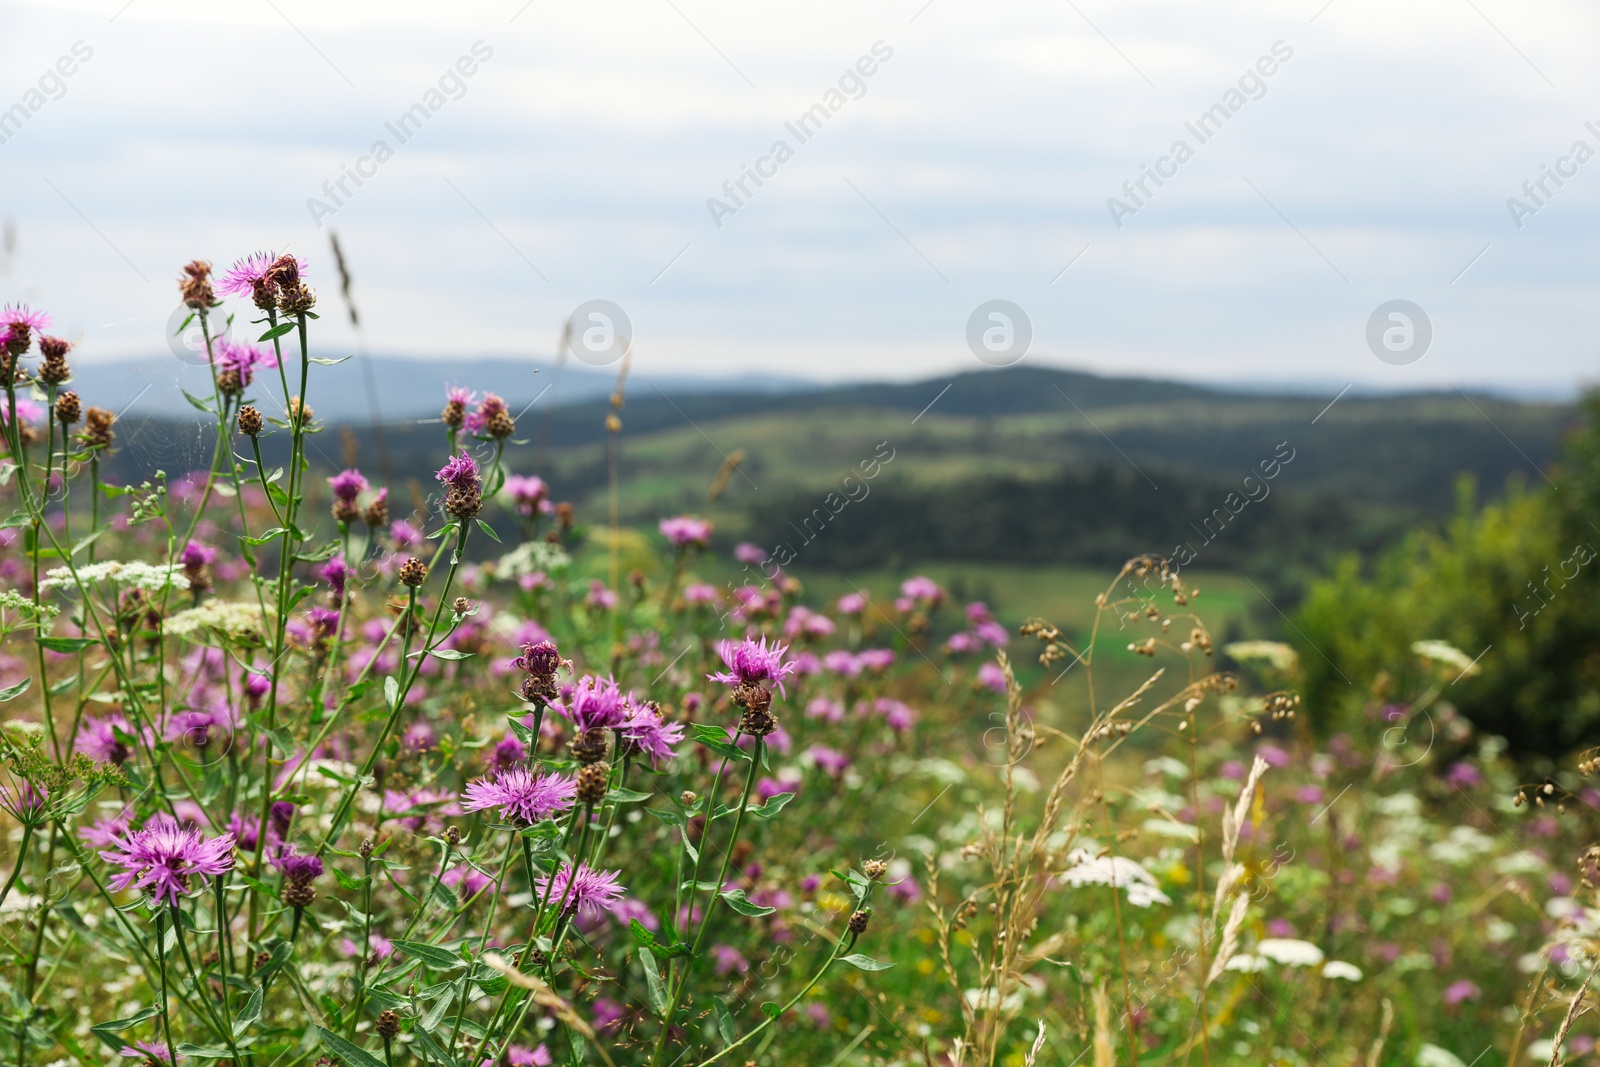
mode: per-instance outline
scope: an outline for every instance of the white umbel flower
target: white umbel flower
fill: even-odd
[[[1154,877],[1136,861],[1120,856],[1099,856],[1086,849],[1079,848],[1069,853],[1068,860],[1071,865],[1061,876],[1070,886],[1078,887],[1089,884],[1106,885],[1124,888],[1129,903],[1137,907],[1148,907],[1153,903],[1171,904],[1170,898],[1160,891]]]
[[[1269,965],[1268,961],[1262,957],[1248,953],[1243,953],[1232,956],[1226,963],[1224,969],[1230,971],[1235,971],[1247,973],[1254,973],[1266,970]]]
[[[1257,946],[1256,951],[1262,957],[1287,966],[1316,966],[1324,961],[1324,953],[1316,946],[1303,940],[1282,938],[1263,939]]]
[[[73,588],[80,584],[87,585],[105,581],[125,587],[135,587],[150,592],[158,592],[168,588],[187,590],[190,584],[180,565],[155,566],[139,561],[106,561],[76,567],[76,578],[71,567],[52,568],[40,582],[39,589]]]
[[[1323,966],[1322,973],[1325,978],[1356,982],[1361,980],[1364,976],[1360,968],[1348,962],[1337,960],[1330,960]]]

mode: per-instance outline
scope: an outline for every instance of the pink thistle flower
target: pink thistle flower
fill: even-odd
[[[335,475],[326,479],[337,500],[343,503],[353,505],[361,494],[369,489],[369,481],[357,469],[346,469]]]
[[[126,1058],[141,1058],[154,1063],[172,1063],[171,1054],[163,1043],[139,1041],[130,1046],[125,1044],[119,1051],[119,1056]],[[180,1061],[187,1058],[181,1054],[177,1056]]]
[[[512,1044],[506,1048],[503,1062],[511,1067],[550,1067],[553,1061],[551,1055],[545,1045],[541,1044],[530,1050],[525,1046]],[[480,1067],[497,1067],[491,1060],[482,1060]]]
[[[119,890],[134,887],[146,892],[154,905],[177,904],[179,898],[192,892],[190,881],[193,876],[217,876],[233,868],[234,836],[229,832],[207,841],[198,830],[183,828],[167,814],[161,813],[149,820],[144,827],[115,841],[110,848],[99,853],[101,857],[121,870],[110,879],[111,888]]]
[[[513,503],[518,513],[524,517],[531,518],[538,514],[548,494],[548,487],[544,480],[537,476],[510,475],[506,479],[502,490]]]
[[[527,759],[527,748],[519,738],[508,732],[496,745],[492,753],[491,762],[493,769],[498,773],[518,766]]]
[[[665,722],[658,707],[649,703],[630,706],[628,715],[621,727],[622,737],[650,759],[652,765],[656,766],[673,758],[675,745],[681,742],[684,736],[684,728],[681,724]]]
[[[617,593],[605,587],[603,583],[597,579],[592,579],[590,583],[590,590],[585,599],[586,606],[596,610],[610,610],[617,606],[618,600]]]
[[[531,826],[569,807],[576,791],[576,780],[570,776],[537,774],[524,767],[515,766],[497,773],[493,780],[479,780],[469,784],[463,794],[462,810],[468,812],[497,808],[505,821],[520,826]]]
[[[47,313],[33,310],[25,305],[8,305],[0,310],[0,324],[11,329],[21,328],[23,332],[42,331],[51,325],[52,319]]]
[[[896,654],[890,649],[865,649],[858,654],[857,659],[863,669],[875,671],[883,671],[893,664]]]
[[[979,666],[976,678],[976,682],[979,687],[998,693],[1006,693],[1007,685],[1004,672],[995,662],[986,662]]]
[[[42,418],[44,414],[44,407],[35,401],[18,397],[16,401],[16,409],[18,418],[26,422],[31,422]],[[10,416],[9,405],[0,402],[0,424],[8,424]]]
[[[849,766],[851,762],[849,758],[837,750],[824,746],[817,745],[808,749],[806,755],[813,760],[818,769],[835,778],[839,778]]]
[[[719,643],[719,653],[729,671],[707,675],[709,680],[735,686],[773,683],[786,698],[782,679],[793,671],[794,664],[783,659],[788,646],[775,643],[769,646],[765,637],[758,641],[748,638],[737,644],[726,639]]]
[[[715,604],[718,600],[718,593],[714,586],[702,583],[690,585],[684,589],[683,594],[686,603],[695,605],[706,604]]]
[[[215,364],[218,371],[237,371],[242,386],[251,386],[257,368],[271,369],[277,366],[276,355],[252,344],[234,341],[228,338],[218,338],[215,343],[217,354]]]
[[[713,525],[708,521],[684,515],[662,519],[659,524],[659,530],[677,550],[681,551],[693,547],[704,549],[708,545]]]
[[[404,520],[395,520],[390,527],[390,538],[396,550],[415,547],[423,542],[424,538],[423,533],[410,523]]]
[[[857,593],[843,595],[838,601],[836,607],[840,614],[850,616],[860,615],[865,609],[868,601],[865,594]]]
[[[1467,1000],[1477,1000],[1481,995],[1481,990],[1473,981],[1463,979],[1455,982],[1448,986],[1444,992],[1442,998],[1445,1005],[1453,1007]]]
[[[484,432],[493,418],[508,412],[506,402],[496,394],[487,393],[474,411],[467,413],[465,424],[468,431],[475,434]]]
[[[767,558],[766,550],[750,542],[741,542],[734,547],[732,555],[739,562],[752,565],[759,564]]]
[[[272,858],[271,863],[284,877],[288,882],[301,885],[308,884],[323,874],[324,870],[323,860],[314,855],[304,855],[296,853],[290,847],[279,848],[278,854]]]
[[[586,675],[578,680],[564,705],[556,705],[556,710],[575,725],[580,732],[593,728],[612,728],[622,726],[628,715],[629,703],[613,679]]]
[[[582,864],[575,869],[564,863],[554,876],[535,879],[540,900],[547,896],[565,911],[575,911],[592,916],[608,911],[621,899],[624,891],[618,880],[621,871],[599,871]]]
[[[445,466],[438,471],[436,477],[438,481],[451,487],[463,489],[477,487],[479,483],[479,468],[470,454],[463,452],[452,456]]]
[[[222,275],[215,289],[225,295],[252,296],[259,287],[266,286],[269,292],[276,292],[276,285],[269,278],[269,269],[280,257],[274,252],[256,252],[236,261],[231,268]],[[298,275],[303,279],[308,270],[306,262],[295,257]]]
[[[337,598],[342,600],[344,596],[350,568],[342,555],[331,558],[320,570],[320,577],[328,583]]]
[[[820,696],[811,700],[806,707],[805,714],[809,717],[821,719],[827,722],[836,723],[842,721],[845,716],[845,709],[839,701]]]
[[[915,724],[917,718],[916,711],[902,702],[891,698],[881,697],[874,702],[874,709],[894,731],[903,732],[909,729]]]
[[[943,590],[935,581],[925,576],[916,576],[903,582],[900,588],[902,596],[918,601],[936,605],[942,601],[945,595]]]

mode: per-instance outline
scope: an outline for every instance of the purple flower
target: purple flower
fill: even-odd
[[[395,520],[390,527],[390,538],[397,550],[416,546],[422,543],[424,539],[423,533],[410,523],[404,520]]]
[[[604,586],[602,582],[597,579],[592,579],[590,583],[590,590],[585,602],[588,607],[598,610],[609,610],[615,607],[618,601],[617,594]]]
[[[692,547],[705,548],[709,541],[712,527],[710,522],[690,516],[678,516],[662,519],[659,524],[659,530],[669,541],[675,549],[682,550]]]
[[[345,594],[347,580],[349,575],[349,567],[343,556],[334,556],[321,568],[320,577],[329,584],[337,599],[342,600]]]
[[[9,305],[0,310],[0,324],[8,328],[20,327],[25,331],[41,331],[49,327],[52,320],[48,314],[30,309],[25,305]]]
[[[805,712],[807,716],[821,719],[828,722],[836,723],[842,721],[845,715],[845,709],[839,701],[820,696],[811,700],[806,707]]]
[[[862,650],[857,657],[862,669],[877,671],[883,671],[893,664],[896,655],[892,650],[875,648]]]
[[[496,394],[488,393],[479,404],[476,410],[467,414],[465,424],[468,431],[475,434],[484,432],[492,418],[507,412],[507,406],[504,400]]]
[[[241,386],[249,386],[253,381],[256,368],[272,368],[277,366],[276,357],[271,353],[251,344],[233,341],[224,337],[215,342],[217,353],[215,364],[218,372],[233,371],[238,374]]]
[[[729,670],[707,676],[709,680],[735,686],[773,683],[786,698],[782,679],[793,671],[794,664],[783,659],[788,646],[775,643],[769,646],[765,637],[757,641],[748,637],[738,644],[724,639],[719,645],[719,653]]]
[[[214,562],[217,557],[217,550],[200,542],[189,541],[179,555],[179,561],[186,570],[197,571],[201,568]]]
[[[733,946],[720,944],[712,947],[711,952],[714,959],[714,972],[719,975],[725,975],[734,972],[741,974],[748,972],[749,964],[743,955]]]
[[[975,680],[979,686],[997,693],[1006,693],[1007,685],[1004,672],[995,662],[986,662],[980,666]]]
[[[18,418],[28,423],[39,419],[45,414],[43,406],[31,400],[19,397],[16,401],[16,407]],[[10,412],[8,404],[0,404],[0,424],[9,423]]]
[[[322,875],[324,871],[323,861],[318,856],[297,854],[291,848],[285,847],[271,860],[272,865],[281,873],[288,882],[296,884],[307,884]]]
[[[715,604],[718,599],[718,593],[714,586],[702,583],[696,583],[686,587],[683,592],[684,601],[689,604]]]
[[[925,576],[916,576],[903,582],[900,588],[902,596],[918,601],[936,605],[942,601],[945,595],[943,590],[935,581]]]
[[[311,640],[319,642],[325,640],[333,635],[338,628],[340,613],[336,610],[314,605],[307,612],[307,618],[310,624],[311,634]]]
[[[259,287],[266,287],[269,293],[276,293],[276,285],[268,279],[269,268],[281,257],[271,252],[257,252],[235,262],[231,268],[223,274],[216,286],[216,290],[225,295],[252,296]],[[295,257],[298,275],[303,278],[307,272],[306,262]]]
[[[507,1047],[504,1056],[504,1063],[512,1067],[550,1067],[553,1061],[551,1055],[545,1045],[541,1044],[532,1049],[514,1044]],[[491,1060],[483,1060],[479,1067],[496,1067]]]
[[[338,501],[352,506],[359,496],[369,488],[368,481],[357,469],[346,469],[326,480]]]
[[[684,728],[681,724],[665,722],[658,707],[650,702],[631,706],[627,717],[621,727],[622,736],[650,759],[653,766],[671,759],[674,754],[674,746],[684,738]]]
[[[817,745],[810,748],[807,752],[818,768],[834,778],[838,778],[848,767],[851,761],[842,753],[829,747]]]
[[[876,700],[874,704],[874,710],[885,719],[886,723],[895,731],[902,732],[909,729],[915,724],[917,716],[914,710],[902,702],[891,698],[883,697]]]
[[[848,677],[854,677],[861,672],[862,665],[857,656],[847,650],[840,649],[828,652],[824,657],[822,663],[824,669]]]
[[[564,911],[577,911],[589,915],[598,915],[612,907],[621,897],[624,891],[618,881],[619,871],[598,871],[581,864],[575,870],[568,864],[563,864],[554,876],[536,879],[540,900],[547,894]]]
[[[576,780],[568,776],[537,774],[524,767],[517,766],[498,772],[493,780],[481,780],[470,783],[463,794],[462,810],[468,812],[496,808],[506,822],[521,826],[530,826],[568,807],[576,791]]]
[[[627,701],[614,680],[586,674],[577,681],[565,705],[556,705],[556,710],[571,721],[580,732],[593,728],[611,728],[623,725],[628,713]]]
[[[1442,998],[1445,1005],[1453,1007],[1466,1000],[1477,1000],[1481,994],[1480,988],[1472,981],[1463,979],[1455,982],[1448,986],[1444,992]]]
[[[540,505],[544,503],[548,492],[547,486],[543,479],[536,476],[511,475],[506,478],[503,488],[504,493],[513,501],[518,512],[525,517],[532,517],[541,510]]]
[[[98,854],[109,863],[122,869],[110,879],[111,887],[118,890],[134,887],[146,892],[154,904],[177,904],[179,898],[191,892],[190,880],[194,876],[216,876],[229,871],[233,865],[234,836],[229,832],[207,841],[196,829],[184,829],[169,815],[161,812],[147,822],[143,828],[116,840],[110,848]]]
[[[521,655],[513,662],[517,668],[535,676],[546,677],[554,675],[562,663],[557,645],[551,639],[546,638],[521,645]]]
[[[853,593],[842,596],[838,601],[836,607],[840,614],[850,616],[860,615],[865,609],[868,601],[866,595],[861,593]]]
[[[171,1055],[165,1045],[157,1042],[151,1042],[139,1041],[130,1046],[126,1045],[119,1050],[119,1055],[126,1058],[142,1058],[154,1063],[172,1063]],[[186,1057],[180,1054],[177,1059],[182,1060]]]
[[[749,542],[741,542],[734,547],[732,554],[737,561],[747,564],[759,564],[766,559],[766,551],[759,546]]]
[[[507,733],[495,746],[492,756],[492,765],[497,772],[502,772],[517,766],[527,759],[527,748],[515,735]]]
[[[1453,764],[1446,773],[1445,778],[1446,782],[1452,786],[1459,788],[1472,788],[1482,783],[1483,777],[1478,768],[1469,762],[1461,761]]]
[[[122,765],[132,754],[133,728],[120,712],[113,712],[102,719],[86,719],[76,741],[76,749],[98,762]]]
[[[464,489],[477,487],[479,482],[479,468],[469,453],[461,452],[451,457],[445,466],[438,471],[436,477],[438,481],[453,488]]]

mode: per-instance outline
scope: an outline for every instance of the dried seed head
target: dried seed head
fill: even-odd
[[[83,435],[85,442],[92,446],[109,447],[114,441],[113,425],[115,420],[114,414],[108,410],[96,407],[89,407],[86,412],[86,425]]]
[[[466,411],[465,404],[460,399],[450,399],[445,406],[441,414],[441,418],[445,425],[452,430],[459,431],[465,424]]]
[[[681,795],[680,799],[685,806],[691,806],[698,800],[697,796],[693,791],[685,790]]]
[[[474,482],[465,482],[451,486],[447,493],[443,508],[449,514],[460,519],[470,518],[482,511],[481,488]]]
[[[607,740],[605,728],[594,727],[586,730],[573,740],[570,747],[573,756],[583,764],[597,764],[605,759],[607,752]]]
[[[887,871],[887,864],[880,860],[872,859],[864,862],[862,866],[862,872],[868,878],[874,881],[881,879]]]
[[[459,846],[461,839],[461,832],[459,828],[455,826],[451,826],[446,829],[444,836],[448,845],[453,848]]]
[[[740,717],[739,728],[740,732],[755,737],[761,738],[769,735],[777,729],[777,719],[772,713],[764,708],[747,708]]]
[[[399,569],[399,579],[402,584],[411,588],[415,588],[423,584],[427,576],[427,567],[423,562],[415,557],[408,557]]]
[[[82,413],[81,403],[75,391],[68,391],[58,395],[55,406],[55,415],[58,422],[64,426],[68,426],[74,424],[80,420]]]
[[[498,439],[508,438],[515,433],[515,423],[511,415],[504,410],[498,410],[487,421],[485,428],[489,436]]]
[[[362,514],[362,519],[365,524],[375,528],[388,526],[389,522],[386,493],[380,492],[367,506]]]
[[[387,1042],[399,1034],[401,1027],[400,1017],[397,1012],[391,1009],[385,1009],[379,1014],[375,1027],[376,1033]]]
[[[610,771],[610,766],[605,761],[588,764],[581,768],[576,777],[576,798],[581,804],[594,805],[604,800]]]
[[[371,837],[363,840],[358,848],[358,853],[363,860],[369,860],[375,851],[375,845]]]
[[[264,427],[264,420],[260,411],[252,405],[245,405],[240,408],[237,418],[238,429],[242,434],[253,437],[259,435]]]
[[[847,926],[849,932],[859,937],[867,928],[870,916],[870,912],[864,909],[853,912],[848,921]]]
[[[210,280],[212,266],[211,262],[196,259],[183,266],[184,276],[179,279],[180,292],[184,303],[187,307],[197,310],[211,307],[217,302]]]
[[[281,896],[285,905],[296,908],[305,908],[314,902],[316,894],[310,883],[291,881],[284,885]]]
[[[459,596],[452,602],[452,609],[455,614],[461,615],[465,615],[472,610],[473,605],[469,599],[463,596]]]

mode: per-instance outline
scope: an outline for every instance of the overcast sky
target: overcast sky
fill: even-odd
[[[0,269],[0,300],[46,307],[87,358],[161,352],[183,261],[289,249],[308,260],[326,312],[316,342],[329,355],[350,351],[327,248],[330,228],[345,242],[373,350],[428,358],[551,353],[565,317],[587,299],[610,299],[632,318],[637,366],[652,373],[769,373],[830,380],[916,377],[981,366],[966,341],[972,311],[991,298],[1015,302],[1031,321],[1030,362],[1202,380],[1565,390],[1596,375],[1600,161],[1574,158],[1575,141],[1600,151],[1600,9],[1568,0],[1273,0],[1012,0],[814,0],[776,5],[697,0],[315,3],[308,0],[49,0],[0,8],[0,217],[14,226],[15,247]],[[1423,358],[1377,359],[1366,338],[1373,310],[1395,298],[1421,306],[1434,335]],[[828,119],[804,141],[785,126],[819,103]],[[403,141],[387,126],[418,104],[428,118]],[[757,165],[770,175],[732,198],[722,187]],[[358,165],[370,175],[337,197],[323,187]],[[1149,165],[1170,176],[1132,187]],[[1190,129],[1215,104],[1223,120]],[[393,157],[362,162],[382,140]],[[1193,157],[1165,160],[1182,139]]]

